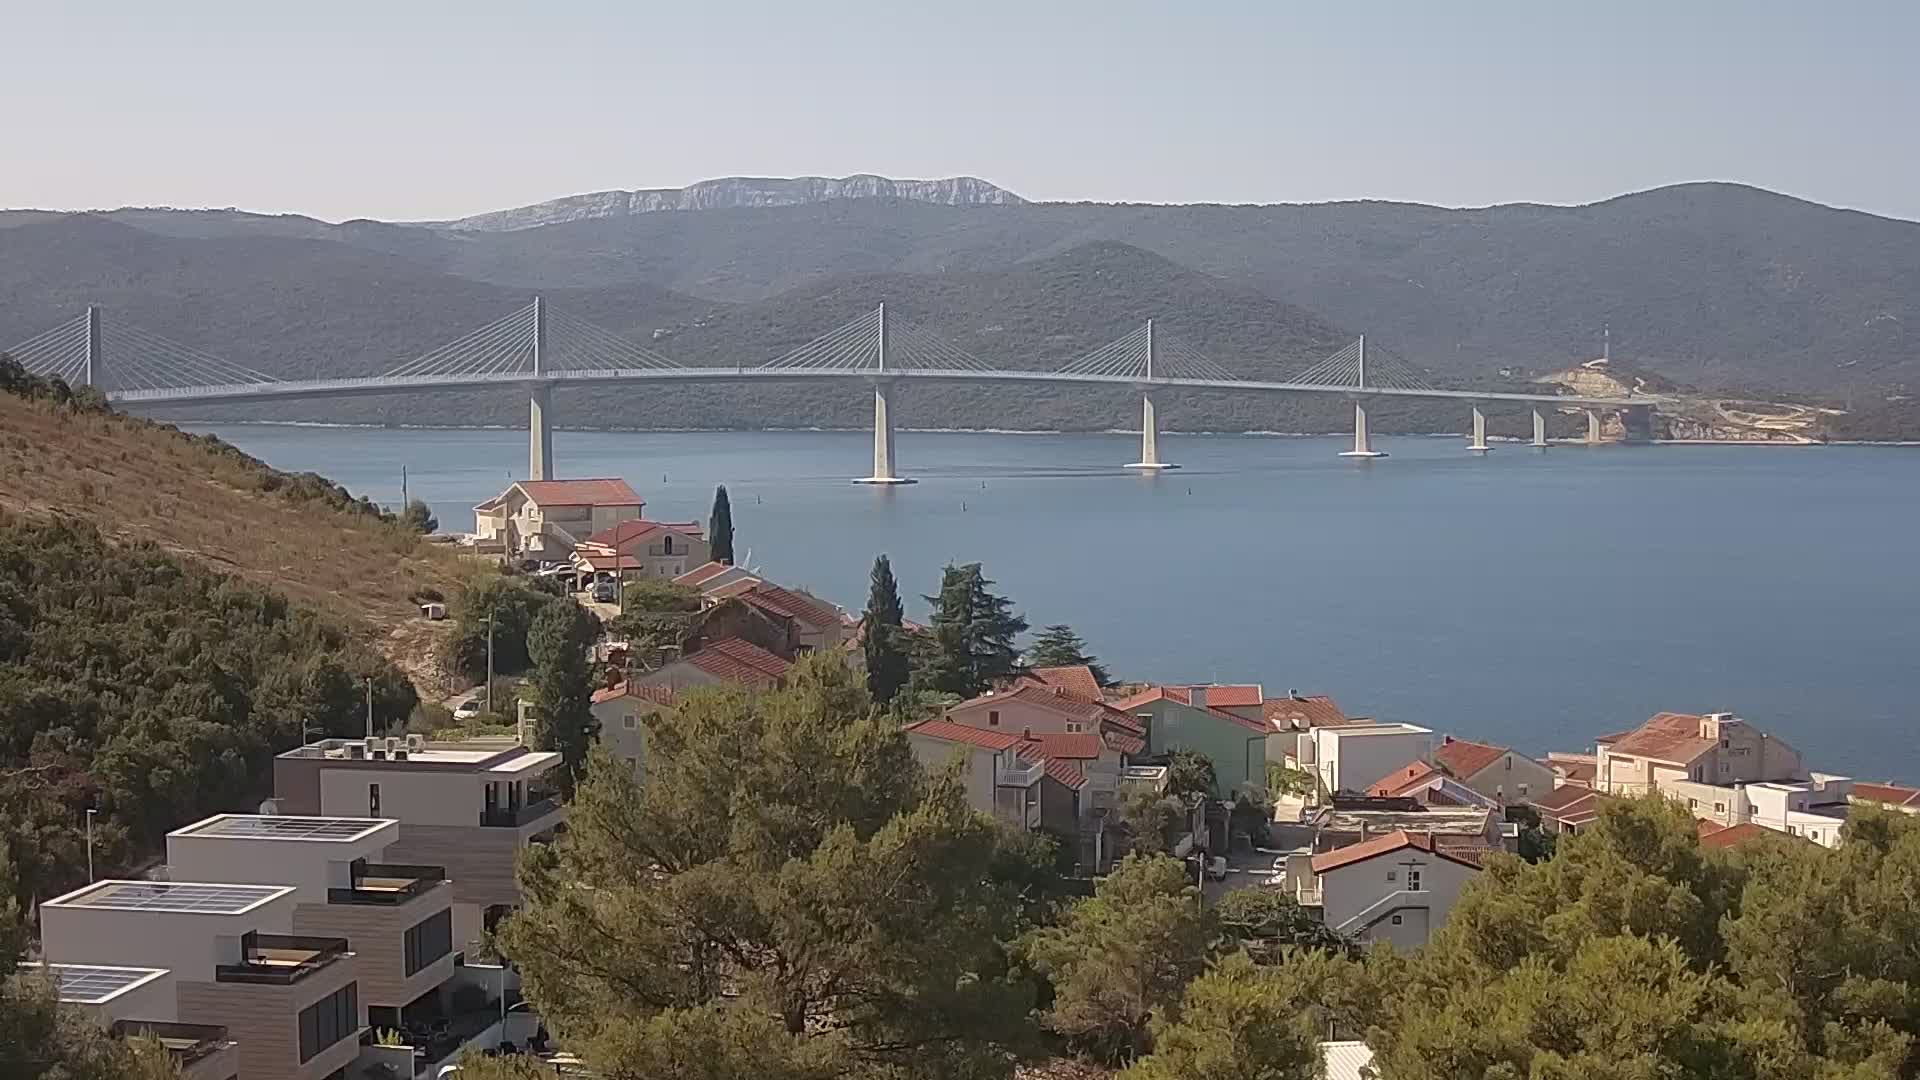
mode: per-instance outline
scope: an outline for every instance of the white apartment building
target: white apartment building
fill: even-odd
[[[1310,857],[1311,886],[1299,894],[1303,900],[1320,904],[1326,926],[1363,943],[1386,941],[1401,949],[1422,946],[1446,918],[1462,890],[1480,871],[1478,855],[1484,848],[1451,845],[1429,833],[1401,831]]]
[[[1402,723],[1357,723],[1320,727],[1299,733],[1295,757],[1302,767],[1317,772],[1322,789],[1328,793],[1363,792],[1410,762],[1430,760],[1433,744],[1432,729]]]

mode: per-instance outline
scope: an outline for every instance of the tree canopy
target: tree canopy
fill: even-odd
[[[979,562],[960,565],[949,564],[944,570],[939,595],[924,598],[934,608],[930,626],[922,642],[922,654],[913,678],[917,687],[971,698],[1017,670],[1019,653],[1013,641],[1029,627],[1027,621],[1014,612],[1011,600],[991,592],[994,582],[984,576]]]
[[[1111,682],[1108,673],[1095,657],[1086,651],[1086,641],[1067,624],[1054,624],[1043,628],[1028,651],[1026,662],[1031,667],[1064,667],[1084,665],[1089,668],[1098,684],[1105,686]]]
[[[870,592],[861,627],[864,665],[868,692],[876,704],[888,706],[905,686],[910,675],[910,662],[907,637],[903,628],[903,608],[888,557],[883,554],[875,558],[870,576]]]
[[[715,492],[710,518],[708,534],[711,560],[730,565],[734,563],[734,530],[729,497],[725,485],[718,485]]]
[[[530,682],[538,717],[536,742],[540,749],[559,751],[564,765],[555,775],[562,795],[570,797],[598,734],[599,724],[592,711],[593,678],[588,653],[599,633],[598,619],[570,599],[557,599],[540,608],[528,633],[527,644],[533,667]]]

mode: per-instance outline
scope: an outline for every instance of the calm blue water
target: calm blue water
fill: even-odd
[[[1243,680],[1333,695],[1348,712],[1413,722],[1535,751],[1579,748],[1661,710],[1733,710],[1798,745],[1813,766],[1873,778],[1920,778],[1920,449],[1853,447],[1505,447],[1475,459],[1454,439],[1380,439],[1391,458],[1366,465],[1338,458],[1339,439],[1162,437],[1162,455],[1186,468],[1154,479],[1125,475],[1114,467],[1138,456],[1135,437],[902,433],[897,448],[902,471],[921,483],[892,492],[849,485],[872,461],[868,436],[857,433],[557,433],[556,453],[563,476],[624,475],[647,500],[649,517],[705,519],[716,482],[731,492],[740,552],[768,574],[858,609],[873,555],[889,553],[905,594],[932,593],[945,561],[980,561],[1033,624],[1071,622],[1117,674],[1153,680]],[[315,470],[383,502],[398,503],[403,464],[412,494],[433,503],[444,529],[471,529],[471,508],[525,469],[525,432],[200,425],[284,470]]]

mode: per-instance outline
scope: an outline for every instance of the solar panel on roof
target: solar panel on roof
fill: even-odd
[[[251,838],[341,840],[357,838],[379,827],[380,821],[368,819],[275,816],[231,816],[218,819],[195,831],[196,835]]]
[[[59,997],[64,1001],[76,1003],[101,1003],[117,993],[159,972],[155,969],[98,967],[79,965],[56,965],[50,969]]]
[[[72,900],[74,906],[102,909],[131,910],[160,910],[231,914],[243,912],[256,903],[287,891],[286,887],[248,885],[157,882],[113,882]]]

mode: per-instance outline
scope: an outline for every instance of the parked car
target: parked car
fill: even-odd
[[[453,716],[457,719],[466,720],[478,717],[481,713],[481,704],[478,698],[470,698],[459,703],[453,711]]]
[[[616,601],[618,594],[617,585],[611,581],[598,581],[592,586],[591,597],[595,602],[604,603],[612,603]]]
[[[1206,868],[1207,876],[1215,881],[1224,881],[1227,876],[1228,868],[1228,860],[1223,856],[1213,856],[1208,862]]]

